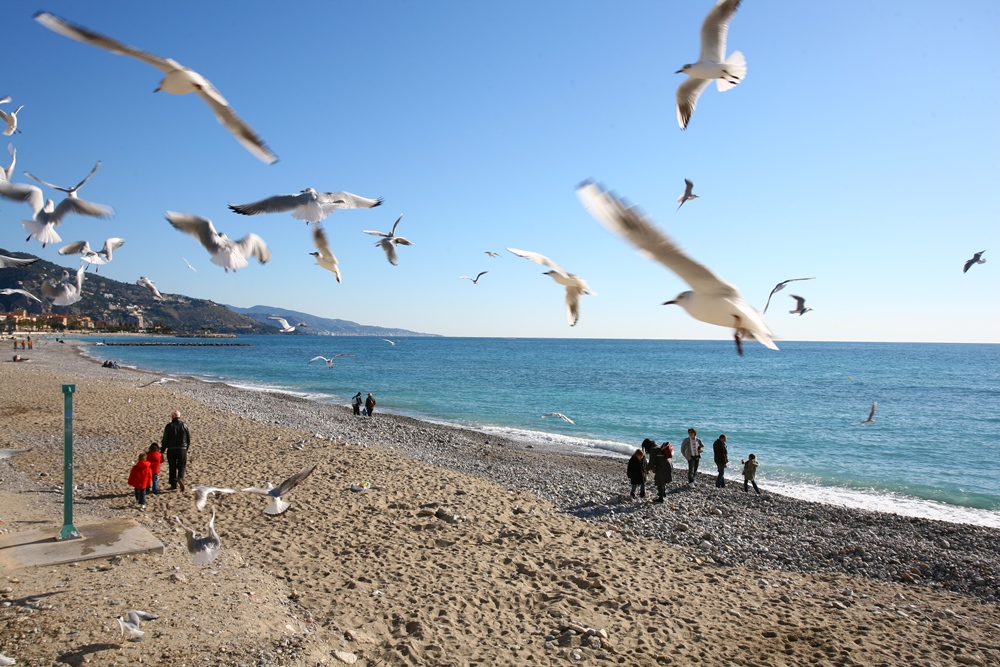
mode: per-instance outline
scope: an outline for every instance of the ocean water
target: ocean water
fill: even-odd
[[[1000,528],[1000,346],[960,344],[830,343],[783,342],[780,353],[749,344],[742,359],[726,341],[694,341],[440,338],[400,338],[394,346],[378,338],[268,335],[240,337],[252,347],[88,347],[89,355],[147,369],[254,388],[285,391],[322,401],[346,404],[357,391],[373,392],[382,411],[455,424],[578,453],[628,456],[647,437],[679,445],[689,427],[696,428],[709,451],[701,470],[712,473],[711,444],[720,433],[728,435],[731,477],[739,479],[739,460],[753,451],[761,462],[757,478],[762,487],[805,499]],[[340,353],[357,355],[336,360],[333,370],[309,358]],[[873,425],[854,425],[864,420],[873,401],[879,401]],[[575,425],[540,415],[558,411],[574,419]]]

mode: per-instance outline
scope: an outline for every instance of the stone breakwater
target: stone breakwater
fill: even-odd
[[[470,430],[381,413],[370,419],[352,416],[346,408],[283,395],[191,382],[178,386],[176,390],[250,419],[315,433],[354,445],[395,448],[403,456],[441,467],[486,478],[509,489],[537,494],[563,511],[631,537],[649,537],[682,547],[698,560],[721,565],[753,565],[761,568],[806,573],[843,573],[871,579],[926,586],[972,595],[987,602],[1000,603],[1000,530],[827,505],[769,493],[765,476],[758,480],[764,495],[744,494],[741,484],[729,482],[723,490],[714,487],[714,476],[702,475],[692,490],[678,480],[686,479],[686,469],[676,468],[664,505],[651,504],[652,492],[643,501],[630,499],[624,459],[576,456],[537,451],[524,444]]]

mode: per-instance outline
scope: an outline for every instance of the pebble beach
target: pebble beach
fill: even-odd
[[[664,505],[630,499],[624,458],[571,456],[468,430],[377,412],[373,419],[356,417],[345,407],[189,379],[143,387],[161,376],[133,369],[110,370],[79,354],[77,343],[57,344],[49,338],[34,348],[27,363],[0,362],[0,447],[32,451],[0,461],[0,529],[6,532],[62,525],[62,384],[75,383],[76,522],[123,516],[135,519],[166,545],[163,553],[0,572],[0,653],[27,665],[236,665],[240,666],[617,664],[624,665],[988,665],[1000,662],[1000,530],[833,506],[780,496],[767,490],[766,460],[757,478],[764,495],[744,494],[740,483],[717,489],[707,474],[693,490],[680,483],[687,473],[679,456]],[[178,409],[193,434],[186,483],[242,488],[280,481],[315,462],[317,470],[287,497],[292,507],[281,516],[265,516],[261,497],[240,492],[211,499],[223,552],[210,566],[194,566],[174,516],[203,533],[212,511],[198,512],[189,491],[150,496],[146,511],[139,511],[126,480],[134,458],[159,436],[173,409]],[[156,614],[139,641],[122,638],[116,618],[135,608]]]

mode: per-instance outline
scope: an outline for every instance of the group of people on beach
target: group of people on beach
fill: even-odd
[[[146,510],[147,494],[160,494],[159,476],[163,462],[167,461],[169,472],[169,489],[185,491],[184,479],[187,462],[187,454],[190,444],[190,434],[187,426],[180,418],[180,412],[176,410],[171,414],[171,421],[165,426],[160,443],[152,442],[147,451],[140,453],[137,461],[129,473],[128,483],[134,490],[136,500],[141,510]]]
[[[638,488],[640,498],[645,498],[645,487],[648,473],[653,472],[653,479],[658,495],[652,502],[663,503],[666,495],[666,485],[673,481],[673,466],[672,461],[675,451],[674,446],[668,441],[658,445],[654,440],[647,438],[628,460],[626,473],[631,485],[631,497],[635,499]],[[681,442],[681,454],[687,462],[687,469],[688,489],[697,486],[697,474],[701,458],[705,448],[703,441],[698,437],[695,429],[689,428],[687,437]],[[715,484],[717,488],[725,487],[725,471],[729,464],[727,438],[724,433],[713,444],[713,455],[718,473]],[[747,493],[751,484],[759,496],[760,491],[755,479],[756,471],[759,463],[754,453],[750,453],[747,459],[742,460],[744,481],[743,490]]]
[[[371,392],[368,393],[366,399],[362,400],[362,393],[358,392],[352,399],[352,407],[354,415],[373,417],[376,402]]]
[[[18,345],[20,342],[20,349],[23,350],[27,349],[29,350],[33,349],[33,342],[29,334],[26,339],[23,339],[19,341],[16,339],[13,340],[13,348],[15,351],[18,349]]]

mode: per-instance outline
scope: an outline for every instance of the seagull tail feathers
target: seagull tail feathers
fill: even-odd
[[[55,230],[53,225],[48,225],[32,220],[21,220],[25,229],[30,235],[43,244],[58,243],[63,241]]]
[[[747,71],[747,66],[745,56],[740,52],[735,50],[724,62],[725,69],[729,77],[716,79],[717,88],[721,93],[736,86],[745,78]]]
[[[279,498],[274,498],[263,510],[265,514],[274,515],[282,514],[284,512],[290,507],[290,503],[284,501]]]

